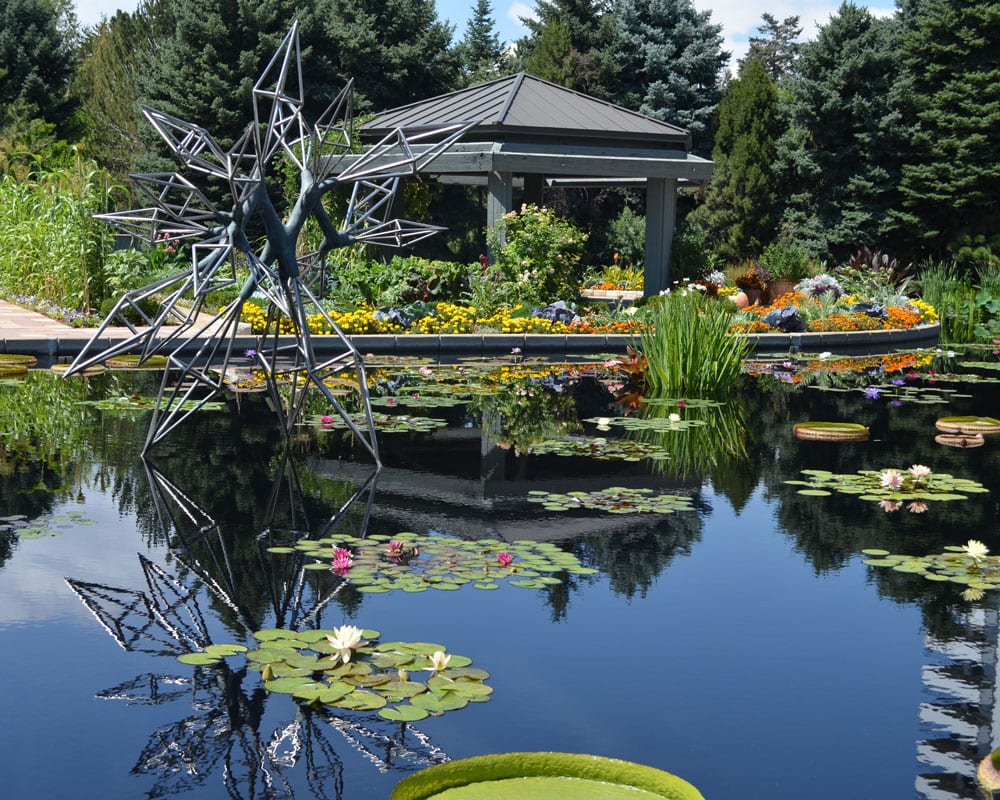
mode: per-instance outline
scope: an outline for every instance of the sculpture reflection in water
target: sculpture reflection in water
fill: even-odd
[[[175,575],[139,554],[146,585],[143,589],[121,588],[67,578],[68,584],[109,634],[127,651],[174,657],[211,646],[212,638],[199,604],[199,595],[207,589],[228,630],[239,629],[248,641],[254,632],[268,626],[303,629],[321,626],[323,611],[348,582],[334,575],[303,570],[303,556],[274,557],[266,548],[298,539],[325,536],[345,520],[363,537],[367,529],[379,470],[375,469],[331,516],[312,528],[296,470],[286,448],[277,460],[273,489],[267,501],[264,528],[250,538],[227,532],[197,500],[162,473],[147,457],[144,462],[159,522],[171,544],[170,557],[180,566]],[[232,797],[305,796],[323,799],[344,797],[344,765],[335,745],[334,731],[378,770],[413,771],[449,758],[411,723],[391,722],[373,714],[354,712],[345,715],[296,703],[294,717],[269,731],[263,729],[269,693],[261,686],[246,688],[247,666],[235,670],[223,661],[212,667],[194,666],[192,675],[148,673],[98,693],[100,699],[124,700],[133,705],[159,705],[188,699],[196,712],[152,732],[138,757],[132,773],[155,776],[150,796],[165,796],[197,788],[217,775]],[[290,703],[289,698],[279,696],[275,702]]]
[[[350,82],[313,124],[306,122],[301,53],[296,22],[253,87],[253,118],[240,139],[227,151],[202,127],[145,106],[144,114],[191,177],[175,172],[132,176],[148,207],[100,215],[125,234],[143,239],[154,247],[165,239],[190,248],[191,268],[124,295],[66,372],[72,375],[124,352],[139,350],[143,362],[156,353],[168,359],[145,447],[153,446],[224,387],[245,302],[255,295],[266,298],[268,343],[261,336],[255,352],[258,367],[270,376],[301,376],[320,391],[378,463],[377,445],[362,356],[319,303],[326,279],[326,257],[330,251],[362,242],[402,248],[438,232],[441,227],[387,217],[403,176],[415,176],[468,129],[460,124],[413,131],[398,129],[348,164],[353,134],[352,86]],[[283,199],[272,195],[267,170],[281,158],[299,168],[299,193],[285,218],[278,216]],[[343,409],[327,382],[351,371],[364,400],[361,424]],[[323,197],[341,185],[352,188],[344,221],[338,230],[323,203]],[[318,355],[309,319],[318,317],[339,341],[340,352],[330,357]],[[239,284],[238,295],[219,312],[205,306],[210,293]],[[301,255],[300,240],[311,220],[322,239],[317,251]],[[109,325],[124,325],[132,335],[103,350]],[[251,242],[254,228],[264,230],[264,244],[258,251]],[[221,193],[232,203],[225,209],[208,198]],[[286,327],[295,343],[283,346],[278,335]],[[152,317],[142,307],[150,299],[159,304]],[[243,280],[238,269],[241,260],[250,274]],[[133,314],[143,320],[141,328],[132,322]]]

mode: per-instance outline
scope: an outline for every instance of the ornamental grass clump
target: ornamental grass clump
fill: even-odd
[[[740,378],[742,361],[748,352],[749,342],[744,335],[729,333],[734,311],[730,304],[703,297],[700,292],[682,290],[655,298],[648,304],[649,324],[642,330],[635,347],[641,358],[646,395],[654,397],[711,397],[731,393]]]

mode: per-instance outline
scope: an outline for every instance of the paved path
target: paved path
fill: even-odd
[[[6,301],[0,300],[0,340],[12,341],[46,339],[54,337],[59,338],[76,338],[85,341],[94,333],[93,329],[75,328],[36,312],[28,310]]]

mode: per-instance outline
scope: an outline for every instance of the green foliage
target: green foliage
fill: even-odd
[[[788,280],[797,282],[811,275],[813,262],[811,258],[800,248],[792,242],[782,241],[773,242],[766,247],[761,255],[761,263],[765,265],[769,271],[773,280]]]
[[[849,258],[848,262],[836,268],[831,272],[846,294],[852,294],[863,298],[867,301],[888,305],[896,304],[905,296],[913,273],[909,266],[901,266],[896,259],[879,250],[871,251],[866,248],[862,248]]]
[[[916,5],[899,43],[908,86],[903,106],[907,124],[901,182],[902,208],[896,216],[925,256],[970,262],[984,249],[1000,252],[1000,211],[995,200],[1000,193],[1000,74],[995,35],[1000,25],[1000,6],[995,2],[973,1],[954,3],[943,0],[927,0]]]
[[[644,216],[637,214],[629,207],[625,206],[619,214],[608,223],[606,238],[609,251],[605,257],[608,263],[615,261],[614,254],[618,254],[617,264],[621,266],[642,269],[645,263],[645,251],[646,221]]]
[[[761,36],[751,36],[746,57],[740,63],[741,72],[747,62],[755,59],[761,62],[771,80],[777,82],[787,75],[792,73],[801,46],[796,42],[802,33],[799,16],[790,16],[781,21],[766,11],[762,15],[763,23],[757,27]]]
[[[95,160],[122,180],[132,171],[136,155],[143,147],[140,135],[140,121],[136,112],[139,96],[138,73],[141,65],[149,60],[156,42],[168,35],[173,23],[172,8],[173,0],[143,0],[132,14],[119,10],[114,16],[101,20],[89,34],[83,43],[74,90],[80,97],[87,151]]]
[[[716,267],[707,232],[697,221],[689,216],[676,230],[672,241],[671,262],[672,279],[677,281],[684,280],[695,280],[703,277]]]
[[[573,89],[601,96],[609,96],[606,88],[607,72],[606,49],[612,15],[608,11],[608,4],[600,0],[540,0],[534,4],[533,17],[523,20],[530,34],[517,43],[517,66],[520,70]]]
[[[711,120],[722,94],[721,79],[729,54],[722,50],[721,25],[711,23],[710,11],[697,11],[690,0],[620,0],[616,3],[614,32],[610,49],[618,72],[609,94],[620,104],[656,118],[688,129],[692,136],[692,151],[706,155],[712,152]]]
[[[418,97],[430,97],[456,89],[460,81],[460,57],[451,46],[452,28],[438,20],[434,0],[324,0],[315,6],[322,23],[314,46],[327,59],[334,74],[339,74],[343,80],[353,76],[355,80],[356,106],[361,109],[384,110],[408,103]]]
[[[803,44],[794,75],[782,85],[788,89],[786,108],[788,131],[778,140],[778,169],[785,206],[779,230],[816,258],[843,260],[859,243],[882,242],[898,250],[899,243],[887,237],[893,226],[888,212],[898,203],[897,185],[901,147],[899,118],[893,101],[899,80],[899,66],[895,53],[896,22],[873,17],[868,10],[845,2],[821,29],[815,41]]]
[[[743,63],[738,79],[731,83],[719,106],[715,145],[712,154],[716,169],[705,193],[704,203],[692,213],[708,232],[717,252],[727,260],[738,261],[758,256],[764,243],[773,239],[777,218],[777,182],[773,168],[779,131],[777,89],[760,61],[752,59]]]
[[[457,47],[457,51],[460,57],[464,85],[472,85],[498,78],[506,73],[506,56],[495,26],[492,6],[489,0],[477,0],[467,24],[464,37]]]
[[[469,273],[473,268],[461,263],[420,258],[415,256],[395,256],[388,262],[370,260],[355,252],[353,248],[343,248],[343,252],[333,251],[330,266],[333,282],[329,292],[330,303],[336,310],[352,310],[358,306],[381,307],[401,307],[416,302],[432,302],[444,299],[457,300],[469,290]]]
[[[67,91],[75,66],[75,54],[73,38],[65,15],[69,7],[42,0],[0,0],[0,129],[38,118],[57,126],[61,135],[68,134],[75,103]]]
[[[528,306],[541,307],[561,299],[568,300],[575,297],[582,275],[581,261],[588,236],[570,222],[560,218],[550,209],[529,204],[505,215],[495,227],[487,232],[487,238],[495,260],[489,269],[487,277],[493,281],[515,300]]]
[[[31,174],[26,180],[18,180],[10,175],[0,177],[0,292],[8,296],[28,294],[64,306],[85,310],[103,298],[103,260],[110,237],[107,226],[92,217],[107,209],[117,189],[108,182],[106,174],[79,158],[75,168]]]
[[[643,376],[648,397],[682,397],[709,398],[728,395],[740,380],[741,361],[748,351],[748,342],[745,337],[731,334],[729,330],[735,306],[704,296],[695,290],[679,290],[666,295],[651,299],[648,305],[647,327],[643,329],[637,347],[643,361]]]

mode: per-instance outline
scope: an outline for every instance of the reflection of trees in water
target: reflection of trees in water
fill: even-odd
[[[94,396],[103,396],[104,381],[94,377],[65,382],[48,371],[32,370],[21,380],[0,384],[0,515],[22,514],[31,518],[51,511],[56,502],[76,497],[93,456],[91,433],[97,417],[95,412],[79,403]]]
[[[934,421],[941,416],[962,413],[970,400],[957,400],[949,406],[910,404],[898,407],[864,398],[860,392],[836,393],[804,389],[781,392],[781,402],[761,402],[756,411],[762,430],[769,432],[761,445],[760,474],[767,498],[776,504],[777,521],[819,573],[841,568],[864,548],[881,548],[894,552],[935,553],[945,544],[962,544],[970,537],[983,539],[995,551],[1000,550],[1000,534],[996,527],[998,507],[995,498],[1000,490],[1000,449],[988,446],[965,451],[936,444]],[[970,496],[967,500],[929,503],[928,512],[916,515],[904,509],[886,514],[876,503],[836,493],[826,498],[801,495],[784,481],[801,478],[800,469],[824,469],[836,473],[853,474],[862,469],[906,468],[918,462],[938,472],[979,479],[992,493]],[[792,432],[793,423],[810,420],[853,421],[869,426],[871,433],[868,442],[820,442],[796,440]],[[975,402],[989,406],[990,395],[977,392]]]
[[[574,548],[577,555],[586,565],[595,567],[607,576],[613,592],[630,599],[637,594],[643,597],[659,576],[669,565],[676,556],[690,554],[692,543],[701,539],[702,513],[683,512],[645,520],[613,534],[584,537]],[[696,497],[695,504],[700,505]]]
[[[966,452],[936,444],[934,421],[941,416],[967,413],[986,414],[996,406],[996,389],[975,388],[975,398],[957,398],[947,405],[909,404],[898,406],[865,398],[860,392],[835,393],[804,389],[760,394],[755,416],[766,436],[759,440],[760,474],[768,499],[775,503],[778,522],[818,573],[841,569],[865,548],[881,548],[896,553],[940,552],[944,544],[963,544],[969,537],[983,539],[995,553],[999,550],[997,493],[1000,489],[1000,440]],[[993,598],[971,605],[960,598],[961,587],[883,568],[868,567],[868,578],[881,597],[920,609],[928,657],[921,674],[925,694],[920,705],[921,736],[915,747],[923,771],[915,777],[917,796],[940,799],[972,800],[980,795],[974,779],[977,762],[992,748],[995,692],[998,630]],[[802,468],[825,469],[836,473],[853,474],[860,469],[906,468],[917,462],[935,470],[982,481],[992,494],[970,496],[968,500],[930,503],[927,513],[883,512],[876,503],[841,494],[817,498],[801,495],[783,481],[798,478]],[[852,421],[870,426],[871,434],[868,443],[797,441],[791,432],[793,423],[808,420]]]

